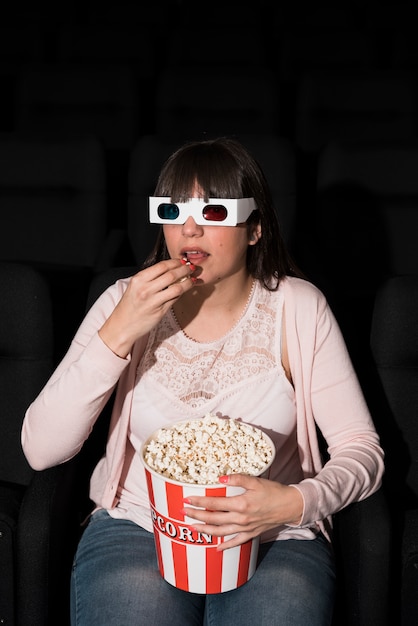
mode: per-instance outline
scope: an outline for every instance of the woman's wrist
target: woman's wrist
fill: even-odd
[[[302,494],[300,490],[294,485],[290,485],[289,488],[293,493],[290,492],[292,497],[292,503],[291,505],[294,515],[292,515],[293,519],[286,525],[299,527],[302,523],[304,511],[304,499]]]
[[[115,335],[109,331],[105,323],[102,328],[98,332],[99,336],[108,348],[117,356],[124,359],[128,356],[132,348],[132,344],[130,342],[124,341],[122,336],[119,334]]]

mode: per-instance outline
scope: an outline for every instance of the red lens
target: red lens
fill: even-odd
[[[203,210],[203,216],[205,220],[212,221],[224,221],[227,216],[227,210],[225,206],[221,205],[206,205]]]

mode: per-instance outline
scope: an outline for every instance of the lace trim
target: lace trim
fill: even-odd
[[[185,404],[196,406],[234,389],[238,385],[246,383],[268,373],[276,366],[277,342],[280,338],[276,337],[277,315],[281,315],[281,294],[277,292],[269,292],[256,283],[257,287],[253,286],[242,317],[224,337],[207,343],[196,342],[179,330],[178,324],[173,314],[166,315],[151,335],[147,349],[138,371],[141,376],[149,376],[168,393]]]

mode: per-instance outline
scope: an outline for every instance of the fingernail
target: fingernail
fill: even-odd
[[[219,482],[224,483],[228,483],[229,479],[229,476],[228,475],[224,475],[224,476],[219,477]]]
[[[191,504],[191,501],[189,497],[185,497],[187,498],[183,498],[183,502],[186,504]]]
[[[197,268],[196,267],[194,264],[190,263],[189,262],[189,267],[191,271],[193,271]]]
[[[187,259],[185,258],[183,258],[180,260],[183,265],[187,264]]]

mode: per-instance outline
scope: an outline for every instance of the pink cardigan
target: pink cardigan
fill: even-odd
[[[379,488],[384,470],[382,449],[339,328],[323,294],[312,284],[301,279],[288,277],[283,281],[288,352],[296,396],[297,416],[297,436],[304,479],[297,486],[304,498],[304,510],[301,526],[308,526],[326,519],[350,503],[366,498]],[[29,463],[37,471],[66,461],[78,453],[116,385],[117,389],[111,421],[106,453],[95,468],[91,480],[91,499],[100,507],[111,508],[116,505],[116,493],[123,465],[136,369],[146,343],[146,336],[136,343],[131,354],[126,360],[116,356],[101,340],[97,332],[118,302],[129,281],[123,278],[107,289],[89,311],[76,334],[67,353],[40,394],[27,410],[22,429],[22,445]],[[320,453],[316,431],[318,425],[327,442],[330,459],[324,466]]]

